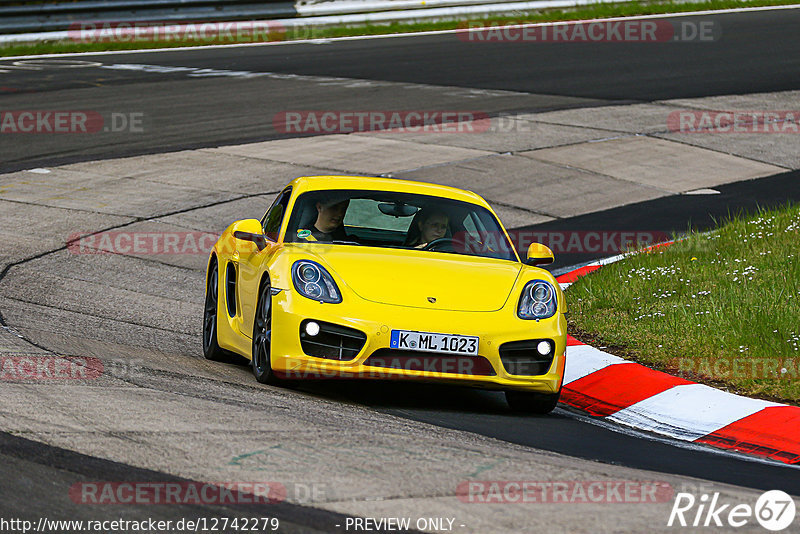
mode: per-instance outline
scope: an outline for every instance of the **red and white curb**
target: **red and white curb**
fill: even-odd
[[[800,464],[800,407],[744,397],[663,373],[604,352],[568,336],[567,359],[561,399],[562,403],[608,421],[684,441],[752,454],[790,464]],[[625,257],[620,255],[586,265],[557,277],[559,283],[564,289],[578,278]]]

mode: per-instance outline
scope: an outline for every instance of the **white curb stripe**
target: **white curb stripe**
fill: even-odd
[[[567,357],[563,385],[567,384],[611,365],[623,363],[631,363],[621,358],[604,352],[588,345],[576,345],[567,348]]]
[[[693,441],[770,406],[783,406],[777,403],[743,397],[700,384],[689,384],[676,386],[608,416],[607,419],[626,425],[687,441]]]
[[[609,264],[614,263],[623,259],[630,255],[634,254],[636,252],[630,252],[626,253],[620,254],[599,260],[589,265],[594,265],[603,266]]]

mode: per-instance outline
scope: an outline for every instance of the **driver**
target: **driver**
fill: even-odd
[[[422,209],[416,216],[409,233],[405,245],[417,248],[423,248],[433,241],[445,237],[449,226],[449,219],[448,215],[442,212],[431,209]]]
[[[316,202],[317,217],[312,227],[308,229],[315,240],[321,242],[344,241],[351,239],[347,234],[344,229],[343,223],[344,217],[349,205],[349,199],[336,198],[325,201]]]

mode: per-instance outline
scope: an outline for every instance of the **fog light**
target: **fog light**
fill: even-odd
[[[537,351],[538,351],[540,355],[545,356],[549,354],[551,350],[551,346],[549,342],[545,341],[542,341],[538,343],[537,347]]]
[[[306,324],[305,329],[306,333],[310,336],[315,336],[319,333],[320,329],[320,327],[318,323],[311,321]]]

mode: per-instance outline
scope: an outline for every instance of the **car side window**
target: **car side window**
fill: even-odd
[[[280,229],[289,201],[291,194],[291,189],[287,189],[278,196],[266,214],[262,222],[262,226],[265,236],[272,241],[277,241]]]

